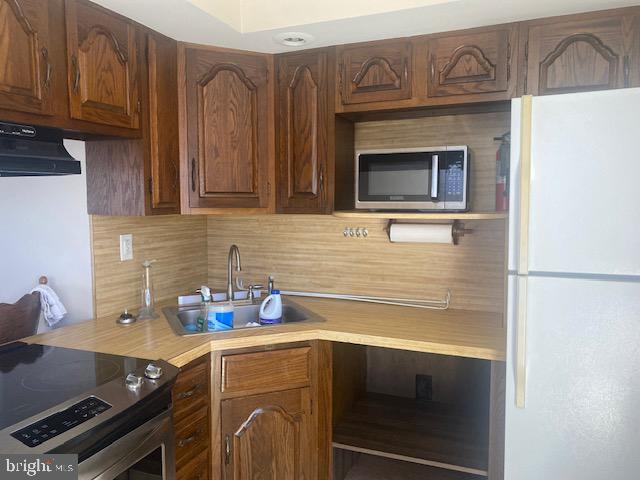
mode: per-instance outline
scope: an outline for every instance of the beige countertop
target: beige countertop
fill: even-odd
[[[317,339],[491,360],[505,360],[505,332],[502,326],[502,314],[457,310],[441,311],[328,299],[295,298],[294,301],[325,318],[327,322],[295,324],[179,337],[173,331],[159,308],[160,319],[139,321],[127,326],[115,324],[115,318],[100,318],[68,326],[49,332],[27,338],[28,342],[151,359],[162,358],[179,367],[206,353],[212,351]]]

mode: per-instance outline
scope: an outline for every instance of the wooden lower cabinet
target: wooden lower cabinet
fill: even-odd
[[[223,472],[225,480],[253,480],[257,479],[286,480],[311,479],[312,471],[314,436],[311,431],[311,397],[309,387],[285,391],[226,400],[222,402],[221,413],[224,460]]]
[[[212,427],[212,459],[214,479],[235,480],[325,480],[330,477],[331,451],[331,342],[312,341],[218,353],[213,358]]]
[[[210,456],[208,451],[203,451],[191,460],[184,466],[177,470],[176,475],[176,480],[208,480],[210,477]]]
[[[211,380],[210,369],[210,355],[206,355],[193,361],[182,368],[172,392],[174,413],[176,480],[209,480],[211,470],[210,389]]]

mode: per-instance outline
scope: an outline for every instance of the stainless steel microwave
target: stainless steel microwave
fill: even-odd
[[[389,210],[452,211],[468,211],[469,155],[468,146],[440,146],[435,147],[365,150],[356,151],[355,168],[356,209]]]

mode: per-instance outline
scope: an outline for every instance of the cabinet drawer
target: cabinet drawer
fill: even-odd
[[[194,415],[187,421],[176,423],[175,444],[175,449],[176,467],[181,468],[191,459],[195,457],[200,452],[209,451],[209,429],[207,411],[203,410]]]
[[[207,480],[210,478],[209,473],[210,469],[209,464],[209,454],[208,450],[203,451],[187,463],[185,464],[176,471],[176,480]]]
[[[174,416],[174,422],[178,423],[184,419],[200,411],[207,409],[209,400],[209,391],[208,387],[210,379],[208,373],[208,361],[204,362],[194,366],[180,373],[173,390]]]
[[[298,348],[286,349],[244,354],[226,355],[222,357],[222,372],[221,391],[227,393],[249,394],[302,387],[310,384],[310,347],[300,347]]]

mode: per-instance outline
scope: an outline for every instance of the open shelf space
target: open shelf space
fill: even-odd
[[[452,212],[435,212],[431,213],[409,212],[373,212],[361,210],[342,210],[333,212],[333,216],[341,218],[368,219],[386,219],[421,220],[502,220],[508,218],[508,212],[462,212],[458,213]]]
[[[406,398],[367,392],[355,401],[351,409],[346,412],[335,426],[333,438],[334,447],[346,449],[355,448],[370,454],[384,456],[388,454],[399,456],[406,461],[480,475],[486,475],[488,466],[488,434],[486,418],[482,419],[458,407],[436,402],[422,401]]]
[[[335,480],[482,480],[486,477],[471,474],[442,469],[418,464],[338,449],[334,449],[334,463],[337,468]]]

